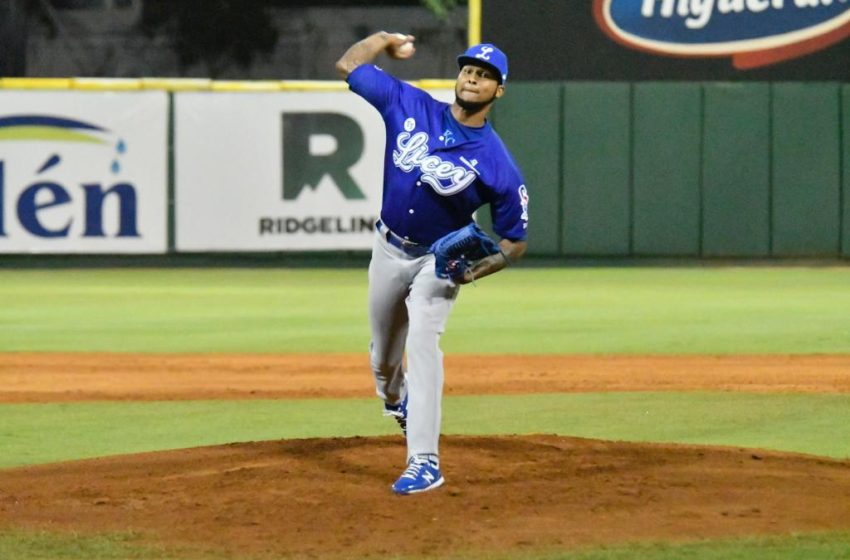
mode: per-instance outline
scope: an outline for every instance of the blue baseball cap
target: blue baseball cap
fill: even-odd
[[[471,47],[464,53],[456,58],[460,68],[468,64],[487,67],[493,70],[497,73],[500,84],[504,84],[508,76],[508,63],[506,55],[499,49],[495,45],[487,43],[483,43]]]

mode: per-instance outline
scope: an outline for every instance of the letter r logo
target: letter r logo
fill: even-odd
[[[329,175],[341,191],[346,199],[364,199],[365,195],[349,173],[349,169],[360,160],[364,147],[364,136],[359,124],[353,119],[345,115],[337,113],[282,113],[283,185],[283,200],[295,200],[306,186],[315,189],[325,174]]]

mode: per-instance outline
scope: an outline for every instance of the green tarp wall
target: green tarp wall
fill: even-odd
[[[576,256],[793,257],[850,257],[850,85],[831,83],[539,82],[509,83],[505,96],[496,103],[492,121],[524,172],[531,199],[530,254]],[[480,212],[486,225],[488,212]]]

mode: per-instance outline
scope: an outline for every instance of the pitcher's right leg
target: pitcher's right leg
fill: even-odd
[[[406,393],[404,362],[405,343],[408,332],[408,317],[405,302],[409,288],[409,261],[399,257],[380,235],[376,235],[369,268],[369,280],[368,299],[371,334],[370,353],[370,362],[375,381],[377,395],[390,405],[400,404]]]

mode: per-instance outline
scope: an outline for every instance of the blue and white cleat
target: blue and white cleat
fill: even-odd
[[[408,399],[406,395],[401,403],[396,405],[391,405],[387,403],[384,404],[384,416],[393,416],[401,429],[405,438],[407,434],[406,430],[407,426],[407,409]]]
[[[437,464],[424,457],[414,456],[409,459],[408,466],[397,481],[392,486],[392,490],[397,494],[406,495],[424,492],[435,489],[443,485],[445,480]]]

